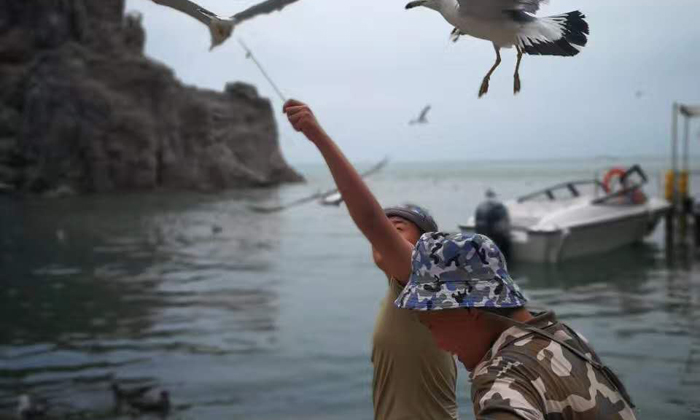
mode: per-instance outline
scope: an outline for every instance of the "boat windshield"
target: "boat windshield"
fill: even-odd
[[[599,197],[606,194],[603,184],[599,181],[595,180],[581,180],[562,183],[522,196],[517,199],[518,204],[530,201],[557,201],[575,198],[582,196],[595,197]]]

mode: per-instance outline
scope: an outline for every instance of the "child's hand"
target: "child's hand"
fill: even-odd
[[[310,141],[315,142],[326,135],[310,108],[305,104],[299,101],[290,98],[283,106],[283,112],[286,113],[289,120],[294,129],[303,133]]]

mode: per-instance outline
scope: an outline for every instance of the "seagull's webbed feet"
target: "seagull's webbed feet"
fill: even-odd
[[[488,92],[489,88],[489,76],[485,76],[481,84],[478,96],[479,98],[481,97]]]
[[[501,63],[500,48],[494,44],[494,48],[496,53],[496,61],[483,80],[479,92],[479,98],[488,92],[490,78],[495,70]]]
[[[455,27],[451,32],[449,39],[454,43],[456,43],[459,39],[459,38],[462,34],[462,33],[459,29]]]
[[[517,60],[516,67],[514,75],[514,95],[518,94],[519,93],[521,89],[521,85],[519,73],[519,69],[521,62],[523,54],[523,53],[522,49],[518,46],[516,46],[517,52]]]

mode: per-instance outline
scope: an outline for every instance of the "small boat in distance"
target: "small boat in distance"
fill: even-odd
[[[533,192],[503,203],[508,213],[509,246],[512,260],[528,262],[553,263],[582,256],[606,252],[641,240],[652,232],[663,215],[671,208],[667,200],[646,197],[641,187],[647,182],[647,176],[637,164],[628,169],[612,168],[602,180],[584,180],[564,182]],[[468,233],[478,233],[476,217],[471,217],[467,223],[459,226],[462,231]]]

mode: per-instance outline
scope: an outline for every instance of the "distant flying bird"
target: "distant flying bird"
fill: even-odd
[[[230,37],[236,25],[262,14],[268,14],[274,11],[277,11],[299,0],[267,0],[252,6],[230,17],[223,17],[217,15],[189,0],[151,0],[155,3],[178,10],[194,18],[208,26],[211,34],[211,45],[210,50],[220,45]]]
[[[423,108],[423,109],[418,117],[409,121],[409,125],[420,124],[424,124],[428,123],[428,121],[426,117],[432,106],[428,105]]]
[[[450,37],[454,42],[462,35],[468,35],[492,42],[496,53],[496,62],[483,79],[479,92],[479,98],[488,92],[490,77],[501,62],[500,49],[515,47],[517,51],[517,61],[514,77],[514,94],[518,93],[521,87],[519,73],[519,68],[523,54],[540,55],[574,56],[578,54],[581,48],[586,45],[589,28],[582,13],[575,11],[560,15],[538,18],[534,16],[543,0],[416,0],[407,4],[406,9],[422,6],[438,11],[454,28]]]

